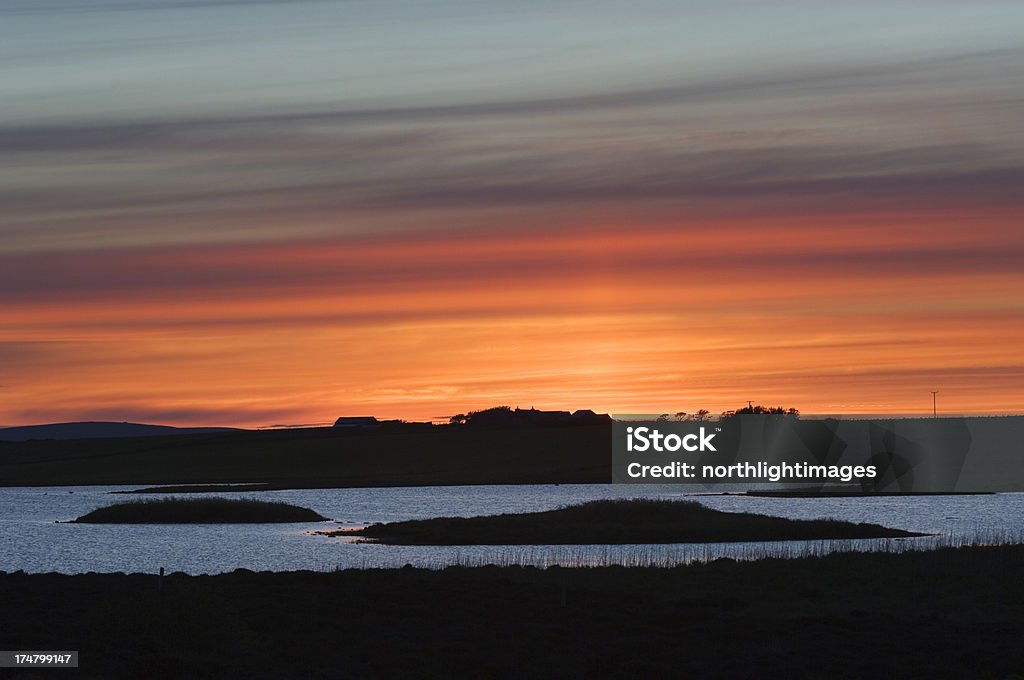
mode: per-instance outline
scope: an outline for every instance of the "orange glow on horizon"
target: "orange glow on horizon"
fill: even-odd
[[[862,217],[711,221],[678,229],[673,224],[601,225],[578,231],[397,235],[377,239],[204,245],[22,255],[26,279],[40,284],[4,297],[0,339],[10,356],[0,395],[2,425],[69,420],[136,420],[182,425],[264,426],[281,423],[327,422],[350,413],[425,420],[500,404],[627,413],[731,409],[752,400],[795,407],[806,413],[924,413],[936,388],[946,413],[1003,413],[1024,411],[1024,372],[1018,340],[1024,336],[1024,273],[1012,260],[1018,228],[1011,215],[978,211],[965,231],[962,216],[876,214]],[[47,287],[47,273],[74,266],[71,286]]]

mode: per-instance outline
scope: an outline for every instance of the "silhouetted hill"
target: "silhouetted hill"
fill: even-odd
[[[26,441],[52,439],[57,440],[99,438],[138,437],[238,431],[238,428],[211,427],[203,428],[181,428],[171,426],[118,422],[89,421],[0,428],[0,441],[22,442]]]

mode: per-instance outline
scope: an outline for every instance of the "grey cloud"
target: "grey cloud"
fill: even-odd
[[[9,367],[28,364],[39,361],[45,361],[66,348],[74,344],[70,342],[52,341],[39,342],[25,341],[0,341],[0,365],[9,371]]]
[[[232,299],[285,290],[329,290],[334,295],[407,290],[457,289],[503,281],[542,280],[567,284],[599,274],[608,279],[635,274],[637,251],[625,249],[604,255],[600,266],[565,251],[537,251],[512,255],[497,247],[467,257],[459,251],[422,258],[411,255],[368,258],[359,250],[313,261],[303,255],[234,260],[228,250],[207,259],[199,248],[140,252],[128,258],[114,250],[72,255],[41,254],[0,259],[0,299],[12,302],[91,300],[189,300]],[[734,276],[735,270],[790,277],[845,273],[914,277],[930,273],[1018,272],[1024,264],[1024,246],[1012,247],[980,243],[967,248],[878,247],[866,242],[861,249],[805,251],[766,244],[763,249],[730,248],[728,233],[722,233],[722,248],[695,259],[690,249],[680,247],[643,253],[643,270],[648,279],[688,277],[708,281]],[[274,245],[267,245],[264,256],[273,255]]]
[[[13,2],[8,1],[0,9],[0,15],[45,14],[91,13],[95,12],[163,10],[169,8],[193,8],[256,5],[287,5],[291,6],[302,4],[334,2],[338,0],[167,0],[155,0],[148,2],[137,0],[115,0],[69,3],[64,0],[22,0]]]
[[[196,136],[245,134],[246,130],[279,134],[319,125],[437,124],[449,121],[572,114],[590,114],[625,109],[638,111],[664,106],[676,106],[737,97],[757,100],[769,95],[779,97],[798,95],[803,98],[892,84],[894,80],[909,78],[912,89],[921,87],[920,78],[923,74],[952,67],[981,68],[986,74],[1003,73],[1012,77],[1024,64],[1024,48],[1010,48],[895,62],[823,67],[806,67],[798,71],[724,76],[715,81],[671,83],[659,86],[556,97],[417,106],[411,105],[380,108],[330,109],[301,112],[228,115],[186,119],[81,123],[50,125],[12,125],[0,127],[0,152],[32,152],[116,149],[164,149],[176,147],[181,141]]]
[[[208,223],[220,224],[223,233],[255,234],[254,220],[268,221],[279,236],[289,225],[312,221],[337,222],[332,231],[344,234],[348,225],[364,219],[379,225],[416,214],[420,230],[435,230],[473,223],[476,231],[509,229],[512,218],[500,213],[512,209],[560,206],[576,211],[645,209],[730,211],[750,215],[800,214],[801,210],[821,209],[836,212],[888,209],[906,210],[1020,206],[1024,164],[1006,164],[997,151],[965,144],[878,151],[841,147],[784,146],[709,152],[662,151],[547,155],[537,148],[514,158],[487,157],[468,162],[439,158],[436,165],[385,164],[377,176],[343,175],[332,181],[297,183],[289,176],[280,187],[274,175],[262,186],[164,186],[145,191],[105,192],[85,189],[0,191],[0,201],[6,208],[6,237],[38,238],[41,225],[53,230],[78,229],[83,221],[100,222],[105,230],[134,230],[143,223],[150,232],[199,228]],[[465,218],[475,210],[497,211],[485,222]],[[518,224],[514,229],[526,233],[529,224]]]
[[[776,212],[829,201],[834,209],[911,208],[1019,202],[1024,134],[1011,129],[983,132],[975,119],[962,121],[971,134],[945,143],[915,132],[914,116],[903,113],[898,132],[850,139],[847,127],[816,136],[794,120],[792,136],[784,134],[788,116],[803,116],[801,107],[827,101],[828,94],[910,79],[905,98],[925,115],[935,103],[915,96],[916,74],[957,67],[999,74],[1024,58],[1024,50],[1003,50],[914,62],[830,68],[568,97],[456,105],[228,116],[220,118],[48,126],[0,126],[1,178],[8,178],[0,192],[0,230],[12,245],[30,248],[67,236],[80,240],[159,240],[161,232],[205,234],[213,227],[222,238],[253,234],[254,222],[278,221],[278,230],[314,222],[334,222],[339,232],[368,219],[373,227],[425,211],[443,211],[446,224],[461,210],[525,208],[558,204],[585,211],[598,206],[700,206],[758,214],[769,201]],[[742,118],[719,124],[710,110],[693,118],[688,104],[739,97],[722,110]],[[741,112],[768,96],[796,98],[772,114]],[[1024,100],[1002,100],[996,107],[1003,114],[1024,107]],[[441,224],[423,212],[422,229],[436,229]]]

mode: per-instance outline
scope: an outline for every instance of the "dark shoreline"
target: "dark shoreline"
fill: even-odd
[[[345,485],[325,485],[313,482],[309,485],[280,485],[257,483],[164,485],[109,492],[118,495],[147,494],[249,492],[313,489],[364,488],[393,488],[383,484],[364,484],[359,486]],[[820,490],[809,491],[795,490],[748,490],[744,491],[712,492],[694,492],[693,495],[770,497],[787,498],[825,498],[915,496],[958,496],[995,495],[1000,492],[988,491],[913,492],[834,491]],[[406,484],[405,487],[426,486],[462,486],[453,484]],[[483,484],[477,486],[520,485],[529,483],[505,484],[498,482],[491,484]],[[582,485],[597,484],[607,484],[611,482],[581,482]],[[557,486],[561,483],[548,483]]]
[[[609,483],[611,479],[611,424],[554,427],[490,429],[450,426],[415,428],[383,428],[374,432],[350,431],[343,428],[314,428],[126,438],[0,442],[0,476],[5,487],[113,485],[194,487],[194,492],[206,491],[194,485],[253,484],[264,490],[304,488],[353,488],[454,485]]]
[[[829,490],[820,489],[818,490],[750,490],[743,492],[726,492],[718,495],[734,495],[756,497],[787,498],[840,498],[863,497],[952,496],[994,495],[998,492],[988,491],[966,492],[939,491],[933,492],[890,492]]]
[[[398,425],[369,430],[324,427],[281,430],[237,431],[103,439],[45,440],[0,443],[0,485],[13,487],[110,485],[139,487],[129,493],[205,493],[223,491],[266,491],[287,489],[559,484],[609,484],[612,480],[611,423],[534,427],[481,428],[466,426]],[[859,495],[883,495],[844,486],[818,488],[826,496]],[[808,497],[816,493],[809,489],[782,489],[751,494]],[[1007,485],[990,484],[979,489],[999,489]]]
[[[502,678],[567,678],[702,677],[1005,679],[1024,669],[1024,578],[1024,545],[896,554],[852,553],[790,560],[720,561],[672,568],[567,568],[496,567],[257,573],[242,570],[214,576],[135,574],[0,574],[0,597],[5,603],[0,639],[2,649],[76,649],[82,667],[59,671],[60,678],[304,678],[479,677]],[[50,677],[54,672],[24,670],[12,678]]]

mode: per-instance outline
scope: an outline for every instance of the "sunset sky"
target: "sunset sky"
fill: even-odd
[[[730,409],[752,400],[821,413],[930,412],[933,389],[944,413],[1024,413],[1024,4],[1014,1],[899,0],[545,2],[181,0],[0,0],[0,426],[89,419],[243,427],[328,422],[344,414],[425,420],[500,404],[635,413]]]

